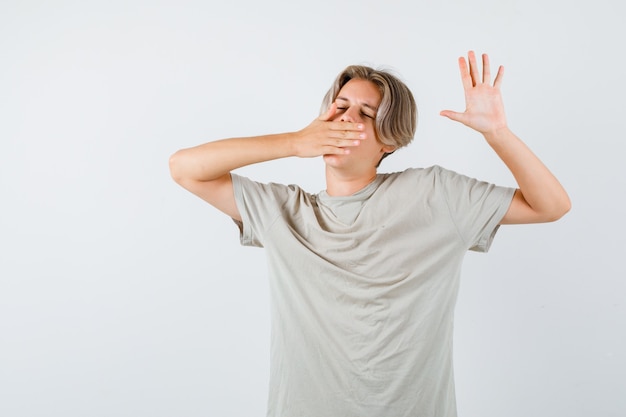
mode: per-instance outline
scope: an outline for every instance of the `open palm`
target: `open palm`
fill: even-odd
[[[458,62],[465,94],[466,108],[462,113],[444,109],[440,114],[450,119],[461,123],[483,134],[496,131],[507,126],[503,103],[500,91],[504,69],[500,66],[492,86],[488,54],[482,54],[482,75],[479,71],[474,51],[469,51],[467,60],[463,57],[459,58]]]

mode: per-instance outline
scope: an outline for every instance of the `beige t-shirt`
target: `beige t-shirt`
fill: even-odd
[[[424,169],[417,168],[390,174],[379,174],[375,180],[359,192],[347,197],[331,197],[325,191],[314,196],[293,185],[263,184],[232,174],[236,202],[242,217],[241,241],[243,245],[264,247],[268,258],[272,325],[268,417],[400,417],[404,416],[455,417],[456,411],[452,358],[453,316],[463,258],[467,250],[487,251],[513,196],[514,189],[497,186],[466,177],[437,166]]]

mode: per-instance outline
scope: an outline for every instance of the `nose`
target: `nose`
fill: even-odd
[[[360,122],[358,109],[352,106],[349,106],[344,112],[341,116],[340,121],[351,122]]]

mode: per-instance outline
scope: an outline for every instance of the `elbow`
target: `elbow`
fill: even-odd
[[[562,200],[558,202],[548,215],[546,221],[549,222],[553,222],[558,220],[565,216],[571,209],[571,202],[569,197],[565,196]]]
[[[551,198],[546,198],[542,200],[537,204],[531,205],[518,188],[509,209],[502,220],[500,224],[518,224],[541,223],[547,223],[556,221],[560,219],[571,210],[571,203],[569,198],[566,193],[556,196],[552,195]]]
[[[571,210],[572,204],[570,199],[566,192],[560,201],[559,210],[557,220],[561,218]]]
[[[169,157],[169,168],[170,174],[172,178],[175,182],[180,183],[183,177],[182,173],[181,162],[181,151],[177,151]]]
[[[560,217],[562,217],[570,211],[572,206],[571,200],[568,198],[570,197],[566,197],[565,201],[563,205],[563,209],[562,213]]]
[[[563,205],[559,218],[559,219],[569,212],[570,211],[572,206],[571,201],[568,197],[563,204]]]

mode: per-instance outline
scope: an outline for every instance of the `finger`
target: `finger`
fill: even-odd
[[[361,132],[364,130],[364,126],[362,123],[344,122],[337,121],[329,123],[330,130],[337,132]]]
[[[490,68],[489,59],[487,54],[482,54],[482,59],[483,73],[482,82],[489,85],[491,82]]]
[[[349,150],[344,148],[328,145],[322,147],[320,153],[323,155],[330,155],[345,154],[349,153]]]
[[[345,141],[337,140],[334,144],[330,145],[325,145],[322,150],[322,154],[345,154],[350,153],[351,148],[359,145],[361,141]]]
[[[340,148],[348,148],[352,147],[359,146],[361,141],[357,139],[334,139],[331,145],[332,146]]]
[[[474,51],[469,51],[468,54],[469,65],[470,69],[470,73],[472,81],[472,85],[474,86],[480,83],[480,78],[478,74],[478,68]]]
[[[494,81],[494,87],[499,88],[502,83],[504,74],[504,68],[501,64],[501,66],[499,66],[498,71],[496,75],[496,77]]]
[[[440,115],[448,118],[451,120],[459,122],[464,123],[466,117],[465,113],[462,113],[449,110],[441,110]]]
[[[472,87],[473,86],[472,79],[468,70],[467,62],[466,61],[464,57],[460,57],[458,60],[459,70],[460,70],[462,83],[464,89],[468,89]]]
[[[328,133],[328,138],[332,140],[339,141],[353,141],[357,140],[358,141],[366,139],[366,134],[362,132],[357,131],[341,130],[335,130],[337,131],[332,131]]]

